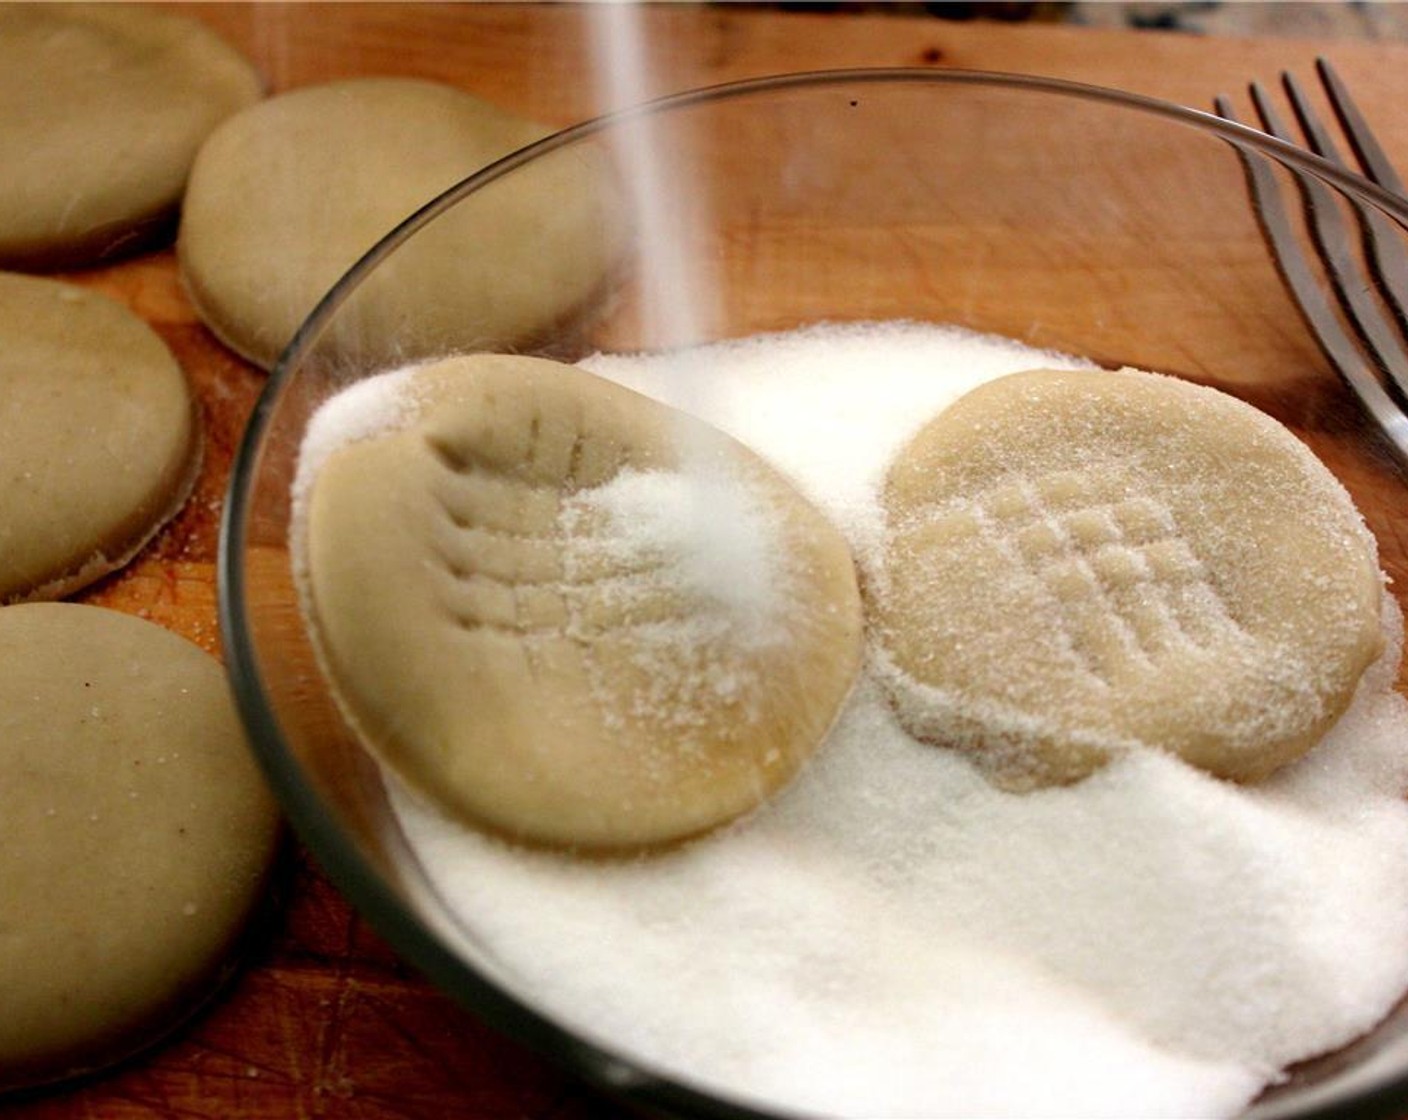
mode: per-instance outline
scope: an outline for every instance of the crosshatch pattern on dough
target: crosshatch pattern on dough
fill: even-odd
[[[961,397],[916,434],[890,465],[883,502],[888,527],[884,550],[868,580],[871,617],[880,633],[881,666],[901,721],[912,734],[935,744],[967,750],[1013,789],[1078,780],[1108,759],[1138,746],[1166,750],[1221,777],[1254,782],[1306,752],[1344,710],[1364,669],[1382,649],[1381,586],[1373,542],[1343,488],[1292,434],[1249,406],[1214,390],[1142,371],[1033,371],[998,378]]]
[[[1153,671],[1166,653],[1233,641],[1251,650],[1257,642],[1237,624],[1203,565],[1180,531],[1171,508],[1151,496],[1106,496],[1088,479],[1068,471],[1009,478],[970,496],[925,511],[926,536],[950,541],[956,554],[941,558],[943,563],[960,563],[978,547],[998,550],[1052,607],[1050,619],[1061,627],[1062,643],[1092,678],[1107,685],[1125,665]]]

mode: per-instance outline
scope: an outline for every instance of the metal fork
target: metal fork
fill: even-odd
[[[1282,163],[1298,184],[1312,240],[1330,278],[1338,305],[1352,331],[1346,330],[1310,265],[1287,214],[1268,155],[1235,143],[1260,225],[1280,273],[1322,350],[1400,454],[1408,461],[1408,311],[1408,253],[1401,234],[1384,214],[1355,199],[1351,201],[1363,253],[1361,258],[1334,192],[1310,174]],[[1360,173],[1383,188],[1402,195],[1405,188],[1344,85],[1327,60],[1319,58],[1315,67],[1340,125],[1358,161]],[[1264,131],[1281,140],[1300,144],[1345,170],[1355,171],[1342,157],[1329,131],[1316,115],[1302,86],[1287,72],[1281,81],[1306,140],[1300,141],[1284,123],[1266,90],[1258,82],[1249,85],[1251,96]],[[1217,96],[1214,106],[1221,117],[1240,124],[1227,97]]]

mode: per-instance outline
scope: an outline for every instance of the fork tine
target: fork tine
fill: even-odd
[[[1398,330],[1382,308],[1369,285],[1367,273],[1352,250],[1355,239],[1332,192],[1317,179],[1295,173],[1306,207],[1311,232],[1347,316],[1382,370],[1391,377],[1398,389],[1408,398],[1408,351]],[[1291,75],[1283,74],[1283,83],[1296,115],[1317,154],[1342,166],[1336,149],[1301,88]],[[1268,130],[1282,140],[1296,141],[1276,113],[1267,92],[1259,85],[1252,85],[1252,97]],[[1371,247],[1394,237],[1391,231],[1374,232],[1367,209],[1356,207],[1364,240]],[[1395,318],[1402,322],[1402,309],[1394,302]]]
[[[1400,195],[1405,193],[1403,183],[1349,93],[1347,87],[1324,57],[1317,59],[1316,67],[1335,113],[1361,165],[1371,180]],[[1408,250],[1388,219],[1378,211],[1362,206],[1358,208],[1366,224],[1366,239],[1377,278],[1401,330],[1408,334],[1408,310],[1403,302],[1408,298]]]
[[[1308,265],[1283,204],[1281,193],[1267,156],[1232,141],[1244,171],[1257,220],[1272,251],[1272,258],[1311,332],[1324,353],[1401,457],[1408,459],[1408,418],[1386,391],[1360,349],[1342,327]],[[1219,95],[1215,100],[1217,115],[1235,123],[1241,123],[1228,99]],[[1265,113],[1259,103],[1258,110],[1268,131],[1273,131],[1279,122],[1264,95],[1258,100],[1267,102]],[[1259,87],[1253,86],[1254,100]]]
[[[1262,123],[1263,129],[1277,138],[1296,144],[1296,139],[1285,125],[1277,112],[1274,104],[1260,83],[1252,82],[1249,87],[1253,102]]]
[[[1291,73],[1283,72],[1281,76],[1282,84],[1288,96],[1297,119],[1310,142],[1311,150],[1329,161],[1342,167],[1346,166],[1328,131],[1315,114],[1303,89]]]
[[[1372,180],[1387,189],[1399,194],[1405,194],[1403,183],[1379,144],[1342,80],[1326,58],[1321,57],[1316,60],[1316,69],[1329,96],[1331,104],[1358,158]]]

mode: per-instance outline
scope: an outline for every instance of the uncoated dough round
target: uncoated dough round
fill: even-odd
[[[0,494],[0,604],[25,599],[61,597],[124,564],[183,503],[193,483],[200,459],[201,433],[192,397],[181,369],[157,334],[126,308],[98,293],[54,280],[0,273]]]
[[[196,149],[219,121],[260,97],[260,81],[250,65],[203,25],[185,18],[130,4],[34,4],[0,3],[0,208],[0,264],[23,268],[54,268],[80,265],[139,246],[173,220]]]
[[[267,100],[226,122],[202,149],[191,176],[178,243],[183,278],[199,314],[225,344],[258,365],[269,369],[317,302],[353,264],[413,211],[482,167],[550,133],[548,128],[514,116],[454,87],[411,78],[363,78],[301,88]],[[620,217],[602,165],[577,150],[535,161],[531,168],[457,206],[382,263],[338,318],[331,346],[372,368],[466,349],[497,349],[528,343],[560,322],[599,290],[619,238]]]
[[[862,639],[859,597],[850,551],[841,535],[775,471],[737,442],[696,419],[573,367],[531,358],[482,356],[448,360],[402,375],[403,418],[390,429],[334,450],[315,472],[307,499],[306,534],[294,547],[305,569],[313,633],[344,707],[374,750],[413,785],[460,818],[530,842],[603,849],[663,843],[703,831],[753,808],[791,777],[826,734],[858,671]]]
[[[0,1089],[59,1079],[115,1061],[169,1029],[222,977],[232,942],[258,900],[276,845],[279,815],[243,737],[220,665],[193,644],[136,617],[91,606],[47,603],[0,607],[0,922]]]
[[[1140,745],[1170,751],[1220,777],[1255,782],[1310,749],[1347,707],[1361,674],[1382,650],[1381,579],[1373,540],[1340,484],[1289,431],[1235,398],[1170,377],[1127,371],[1025,372],[993,381],[967,394],[923,428],[894,461],[882,493],[889,535],[882,563],[867,582],[868,605],[884,654],[882,665],[898,715],[911,732],[928,741],[969,751],[1001,785],[1020,788],[1079,780],[1119,750]]]

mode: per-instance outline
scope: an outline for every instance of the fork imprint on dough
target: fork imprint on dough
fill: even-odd
[[[1090,479],[1063,471],[1044,475],[1011,477],[981,492],[926,512],[931,524],[948,521],[943,536],[961,540],[966,528],[1000,551],[1056,604],[1064,644],[1094,678],[1107,684],[1124,664],[1133,660],[1147,670],[1156,670],[1159,657],[1174,649],[1233,642],[1253,649],[1257,642],[1237,624],[1165,504],[1149,496],[1107,498],[1095,492]]]
[[[1215,390],[1141,371],[1031,371],[1000,377],[964,395],[919,430],[892,462],[881,494],[890,534],[868,591],[887,687],[901,722],[920,739],[969,751],[999,784],[1020,788],[1076,781],[1134,745],[1161,748],[1222,777],[1256,781],[1307,751],[1348,705],[1360,675],[1384,645],[1379,617],[1382,591],[1373,542],[1345,490],[1294,435],[1254,408]]]
[[[570,520],[576,531],[565,535],[562,530],[564,504],[559,494],[475,463],[472,456],[440,440],[426,442],[451,479],[435,490],[445,518],[432,526],[428,546],[441,576],[441,599],[454,624],[465,630],[484,628],[536,639],[556,638],[583,641],[605,632],[676,619],[690,605],[669,591],[667,566],[661,557],[639,557],[619,535],[613,541],[606,526],[576,516]],[[564,460],[569,479],[581,469],[580,432]],[[527,474],[536,460],[538,426],[535,422],[523,473]],[[515,516],[529,522],[526,528],[513,524]]]
[[[398,383],[394,425],[334,448],[319,464],[306,497],[307,602],[318,647],[346,712],[373,751],[445,810],[524,840],[602,848],[633,847],[686,837],[746,812],[783,784],[820,743],[860,667],[861,617],[854,567],[846,541],[786,480],[744,446],[698,420],[571,367],[537,359],[476,354],[428,364]]]

